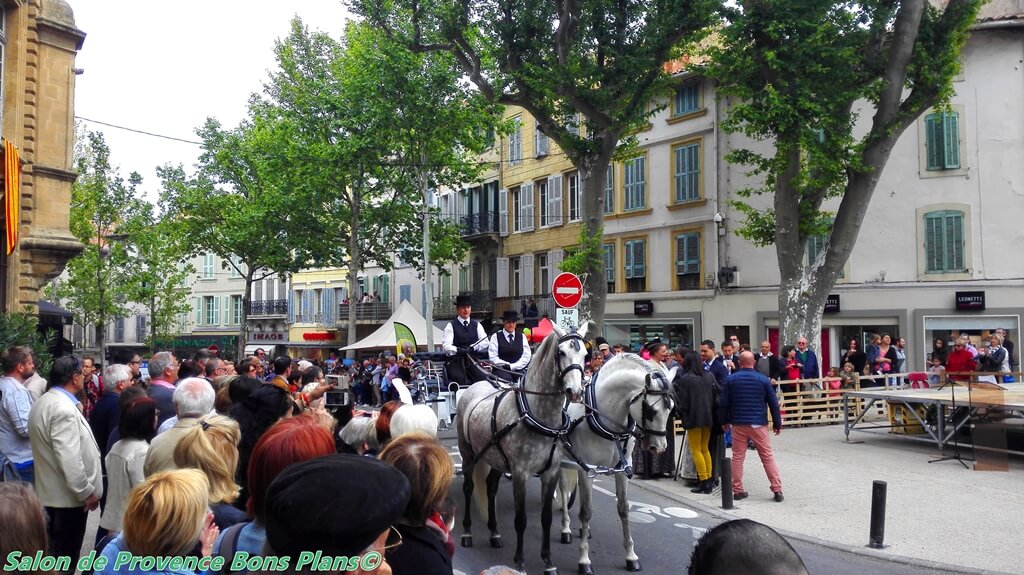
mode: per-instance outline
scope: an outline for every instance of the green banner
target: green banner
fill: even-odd
[[[416,351],[416,343],[414,334],[409,327],[402,323],[398,322],[394,322],[396,338],[396,353],[403,354],[407,357],[411,357],[411,354]]]

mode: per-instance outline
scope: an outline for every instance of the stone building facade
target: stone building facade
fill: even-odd
[[[0,249],[0,311],[18,311],[37,303],[43,286],[61,273],[67,261],[81,251],[83,246],[69,231],[71,187],[76,175],[73,171],[74,123],[74,94],[76,78],[75,58],[85,39],[85,33],[76,27],[72,10],[64,0],[3,0],[0,4],[0,18],[2,49],[2,125],[2,136],[18,147],[21,163],[21,195],[20,232],[15,250],[9,256]]]

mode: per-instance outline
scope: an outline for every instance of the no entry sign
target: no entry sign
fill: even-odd
[[[575,307],[580,303],[583,293],[583,288],[581,280],[575,274],[564,272],[555,277],[553,284],[552,295],[557,306],[567,308],[571,308]]]

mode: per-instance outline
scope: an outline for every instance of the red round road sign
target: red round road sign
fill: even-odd
[[[554,279],[552,291],[553,299],[557,306],[565,308],[572,308],[577,306],[581,301],[583,294],[583,286],[579,277],[572,273],[562,272]]]

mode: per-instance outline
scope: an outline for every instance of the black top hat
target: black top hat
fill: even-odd
[[[504,310],[502,317],[502,322],[518,322],[518,313],[513,310]]]
[[[457,307],[468,306],[472,306],[472,297],[468,294],[461,294],[456,296],[455,302]]]

